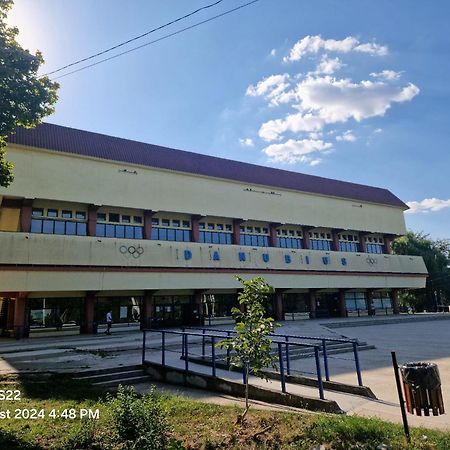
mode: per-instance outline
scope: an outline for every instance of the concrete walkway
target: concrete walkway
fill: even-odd
[[[377,349],[360,352],[364,384],[370,387],[378,397],[378,401],[340,393],[326,392],[325,397],[335,400],[347,413],[381,418],[400,423],[401,418],[391,363],[390,351],[395,350],[400,363],[422,360],[436,362],[440,368],[443,395],[446,411],[450,412],[450,325],[450,315],[416,315],[395,317],[376,317],[368,322],[367,318],[333,319],[310,321],[283,322],[278,333],[356,338],[375,345]],[[119,366],[139,364],[141,359],[142,334],[136,331],[115,333],[111,336],[100,335],[92,336],[67,336],[59,338],[43,338],[18,341],[0,340],[0,373],[52,371],[71,372],[92,368],[113,368]],[[332,380],[356,384],[353,359],[350,353],[331,355],[329,363]],[[240,400],[203,391],[166,386],[163,390],[185,394],[199,400],[224,404],[241,404]],[[450,420],[447,414],[439,417],[409,417],[411,425],[450,430]],[[169,346],[167,362],[177,367],[183,364],[179,357],[181,338],[177,336],[168,336],[166,342]],[[160,357],[159,349],[160,341],[159,333],[148,336],[148,357],[157,361]],[[314,361],[310,359],[291,360],[291,366],[294,372],[315,372]],[[318,398],[317,389],[288,384],[287,391]],[[241,374],[221,370],[219,375],[229,379],[242,380]],[[195,365],[199,372],[210,373],[211,368]],[[251,383],[267,387],[264,381],[252,378]],[[268,387],[279,389],[279,383],[272,381]],[[335,328],[344,321],[352,327]],[[139,385],[140,390],[147,390],[149,385]],[[275,406],[265,406],[258,401],[260,407],[279,408]],[[199,351],[200,347],[192,347],[192,351]]]

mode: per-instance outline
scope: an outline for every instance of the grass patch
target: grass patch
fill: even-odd
[[[179,443],[178,448],[205,450],[222,449],[268,449],[309,450],[322,444],[328,449],[339,450],[375,450],[379,444],[387,444],[394,450],[450,450],[450,433],[412,428],[413,443],[407,447],[401,426],[377,420],[350,416],[338,416],[322,414],[301,414],[276,412],[251,408],[244,425],[236,425],[236,418],[242,411],[241,407],[220,406],[193,401],[183,397],[163,395],[158,399],[169,424],[169,437]],[[99,420],[83,421],[79,419],[46,418],[33,420],[20,420],[6,419],[0,420],[0,449],[17,450],[43,450],[98,449],[120,450],[126,447],[99,444],[107,441],[109,435],[114,434],[114,414],[103,393],[84,382],[73,380],[66,375],[51,375],[43,376],[0,376],[0,389],[20,389],[23,399],[19,402],[0,402],[0,410],[20,408],[53,409],[100,409]]]

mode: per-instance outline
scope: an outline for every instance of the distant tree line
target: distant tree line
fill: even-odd
[[[441,239],[435,240],[431,239],[430,236],[422,232],[415,232],[409,231],[406,235],[396,239],[392,245],[393,253],[400,255],[413,255],[422,256],[429,274],[426,281],[426,285],[424,289],[404,291],[399,297],[403,306],[411,306],[417,311],[421,311],[425,310],[429,311],[436,310],[438,305],[450,305],[450,240],[445,240]]]

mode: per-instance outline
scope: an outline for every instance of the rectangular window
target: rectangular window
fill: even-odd
[[[31,232],[34,233],[42,233],[42,220],[32,219],[31,226]]]
[[[105,237],[115,237],[114,226],[115,225],[107,224],[105,227]]]
[[[87,234],[87,224],[85,223],[76,223],[77,231],[77,235],[82,236],[86,236]],[[68,225],[71,222],[67,222]]]
[[[212,223],[208,223],[207,228],[209,230],[214,230],[214,224]]]
[[[76,235],[76,222],[69,222],[69,220],[66,224],[66,235]]]
[[[64,235],[65,233],[65,226],[66,222],[62,221],[55,221],[54,228],[54,234]]]
[[[121,225],[116,225],[115,233],[115,237],[120,238],[124,238],[125,236],[125,226]]]
[[[134,227],[135,240],[136,239],[143,239],[143,227]]]
[[[232,225],[230,224],[226,224],[225,227],[226,231],[232,231]]]
[[[136,224],[142,224],[142,217],[138,216],[134,216],[133,218],[133,222]]]
[[[172,226],[174,227],[178,227],[176,228],[180,227],[180,220],[176,219],[174,220],[172,220]]]
[[[190,222],[188,221],[183,220],[182,224],[183,228],[190,228]]]
[[[32,216],[37,217],[41,217],[45,214],[43,214],[43,209],[41,208],[33,208],[32,211]]]
[[[105,225],[103,224],[97,224],[96,227],[96,236],[100,237],[104,237],[105,235]]]
[[[58,217],[58,210],[54,209],[48,209],[47,212],[47,216],[50,217]]]
[[[170,220],[168,219],[161,219],[161,226],[168,227],[170,226]]]
[[[97,221],[100,222],[105,222],[106,220],[106,214],[104,213],[97,213]]]
[[[222,231],[224,229],[223,224],[216,224],[216,228],[218,231]]]
[[[81,211],[76,211],[75,218],[79,220],[86,220],[86,213]]]
[[[134,228],[136,227],[130,226],[125,226],[125,238],[132,239],[134,238]]]
[[[122,215],[122,223],[131,223],[131,217],[128,215]]]
[[[152,218],[152,225],[158,226],[159,224],[159,219],[157,218]]]
[[[53,234],[54,226],[54,221],[52,220],[43,220],[43,230],[42,232],[46,234]]]
[[[72,211],[64,210],[62,212],[62,218],[68,219],[72,218]]]
[[[109,213],[109,220],[110,222],[119,223],[120,221],[120,215],[117,213]]]

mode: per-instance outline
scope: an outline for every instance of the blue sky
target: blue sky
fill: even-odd
[[[446,0],[430,2],[414,0],[396,1],[346,0],[261,0],[254,5],[179,35],[79,73],[62,78],[56,113],[46,120],[58,124],[157,144],[317,175],[388,188],[413,208],[406,216],[408,228],[429,233],[436,238],[450,238],[450,151],[450,84],[450,37],[448,30],[450,3]],[[46,60],[43,73],[116,44],[212,2],[192,0],[16,0],[8,22],[20,28],[20,43],[32,51],[41,50]],[[220,5],[146,39],[142,43],[239,5],[246,0],[224,0]]]

